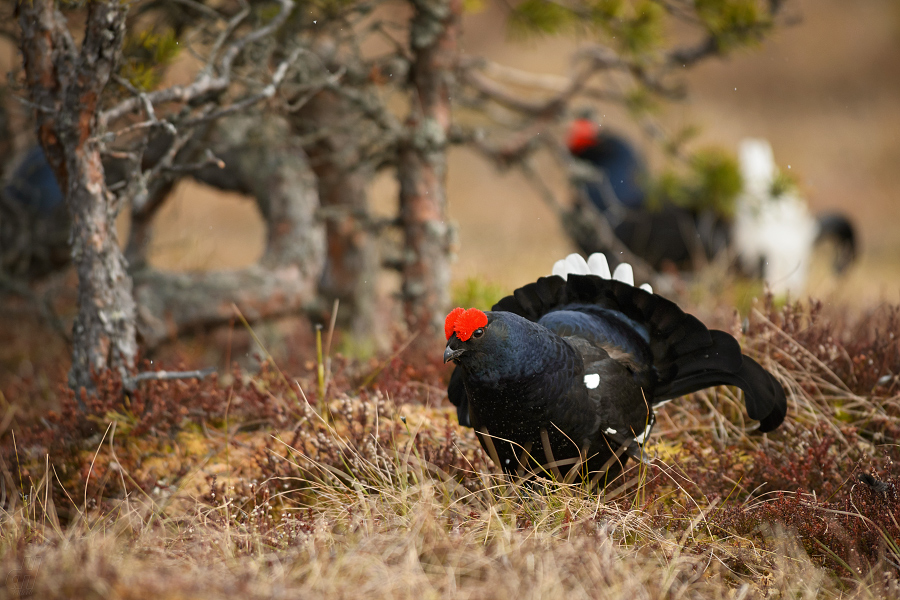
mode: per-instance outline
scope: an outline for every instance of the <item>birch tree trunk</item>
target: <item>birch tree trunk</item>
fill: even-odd
[[[410,74],[412,94],[407,122],[407,135],[399,150],[398,163],[398,177],[400,185],[400,219],[404,234],[404,254],[402,294],[406,319],[411,329],[420,333],[416,346],[428,347],[441,338],[443,317],[449,305],[451,228],[447,216],[446,179],[448,135],[451,123],[451,94],[457,57],[457,46],[462,0],[412,0],[414,12],[410,27],[410,44],[413,56]]]
[[[319,288],[328,309],[335,298],[340,301],[339,324],[350,331],[358,344],[374,343],[373,335],[380,329],[376,326],[376,280],[379,275],[380,260],[377,243],[371,229],[367,187],[374,175],[371,165],[361,161],[360,140],[353,130],[354,108],[346,99],[330,91],[323,91],[311,99],[291,120],[300,135],[310,134],[323,123],[331,124],[329,132],[307,147],[311,167],[316,175],[321,208],[319,212],[325,224],[326,240],[326,259]]]
[[[98,113],[101,95],[121,56],[128,3],[98,0],[88,2],[84,38],[79,50],[69,31],[65,18],[52,0],[21,0],[17,6],[27,86],[35,110],[38,138],[63,190],[72,222],[72,255],[79,279],[79,308],[73,329],[73,348],[69,384],[76,390],[93,388],[92,373],[114,368],[123,373],[133,365],[137,350],[135,335],[135,307],[132,295],[132,282],[126,270],[126,263],[118,245],[115,221],[120,205],[106,187],[98,137]]]

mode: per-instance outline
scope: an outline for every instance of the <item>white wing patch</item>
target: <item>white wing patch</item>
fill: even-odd
[[[562,259],[555,262],[552,269],[552,274],[567,280],[568,275],[572,274],[583,275],[594,275],[606,279],[613,279],[634,286],[634,277],[632,265],[626,263],[620,263],[611,275],[608,261],[605,255],[601,253],[592,253],[586,262],[580,254],[574,253]],[[652,287],[646,283],[639,287],[649,293],[653,293]]]
[[[635,438],[638,444],[642,444],[648,435],[649,435],[653,425],[653,421],[646,426],[644,431],[640,435]]]
[[[610,435],[615,435],[617,432],[617,430],[612,428],[608,428],[603,432]]]
[[[589,389],[595,389],[599,386],[600,380],[599,374],[594,373],[592,374],[588,374],[584,376],[584,382],[585,386]]]

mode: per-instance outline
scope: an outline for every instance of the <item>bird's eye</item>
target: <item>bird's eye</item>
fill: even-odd
[[[484,333],[484,328],[478,328],[472,333],[472,337],[475,338],[480,338]]]

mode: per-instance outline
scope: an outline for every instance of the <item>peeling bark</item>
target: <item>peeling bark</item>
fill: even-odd
[[[457,57],[457,43],[462,0],[413,0],[414,13],[410,27],[410,42],[413,58],[410,74],[412,93],[410,113],[406,124],[408,133],[399,150],[398,163],[398,177],[400,184],[400,220],[404,232],[403,299],[407,322],[411,329],[420,333],[417,345],[428,347],[441,338],[443,317],[449,303],[451,229],[447,216],[446,180],[448,135],[451,122],[451,94]]]
[[[91,372],[115,368],[124,374],[133,365],[137,350],[135,335],[135,308],[131,293],[132,285],[123,256],[118,247],[115,220],[120,206],[106,186],[97,137],[99,100],[121,54],[128,5],[115,1],[95,1],[88,3],[84,39],[79,50],[68,30],[65,18],[51,0],[27,0],[18,3],[18,14],[27,86],[34,106],[39,140],[64,194],[72,222],[72,255],[79,280],[79,311],[73,327],[73,352],[69,383],[74,389],[93,388]]]
[[[311,166],[316,175],[326,234],[326,260],[319,289],[329,308],[335,299],[340,300],[339,325],[348,328],[359,343],[371,342],[376,329],[376,281],[380,264],[377,245],[370,227],[367,187],[373,176],[371,164],[361,164],[360,137],[354,134],[355,110],[346,99],[332,92],[323,91],[312,98],[291,120],[300,135],[309,133],[323,123],[333,124],[326,135],[307,148]]]

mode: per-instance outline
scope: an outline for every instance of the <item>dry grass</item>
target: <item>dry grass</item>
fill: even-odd
[[[23,568],[21,553],[39,553],[43,562],[34,572],[34,594],[38,598],[215,598],[238,593],[248,598],[301,596],[391,598],[469,597],[750,598],[776,594],[782,597],[839,597],[847,588],[813,563],[789,534],[772,530],[766,548],[755,548],[748,540],[732,539],[713,541],[701,515],[679,536],[658,531],[644,512],[601,505],[594,499],[566,493],[511,497],[496,490],[463,497],[430,479],[401,489],[386,486],[364,493],[331,486],[320,487],[315,508],[283,516],[271,530],[260,524],[266,513],[244,521],[230,513],[228,502],[216,508],[201,506],[192,517],[166,518],[148,507],[132,507],[111,517],[60,529],[37,525],[21,514],[4,518],[4,569]],[[860,581],[851,597],[880,597],[879,582]],[[523,508],[539,520],[537,525],[526,528],[516,525]],[[738,575],[728,563],[740,560],[746,573]]]
[[[10,430],[3,434],[0,534],[1,597],[15,597],[19,588],[40,599],[69,598],[365,597],[370,598],[490,597],[719,598],[892,598],[900,596],[900,499],[896,466],[900,403],[900,307],[886,307],[855,320],[813,304],[776,309],[768,302],[754,312],[741,342],[791,390],[790,420],[776,434],[758,435],[744,429],[742,399],[724,387],[667,405],[660,419],[653,467],[631,469],[626,490],[614,484],[602,495],[553,481],[517,483],[496,475],[470,431],[459,429],[451,410],[431,406],[440,398],[441,372],[435,367],[413,367],[395,358],[382,365],[336,360],[324,419],[299,390],[315,390],[314,365],[296,380],[268,367],[251,377],[238,371],[223,382],[152,382],[123,406],[117,382],[105,379],[86,419],[72,412],[73,398],[36,422],[15,424],[15,448]]]

